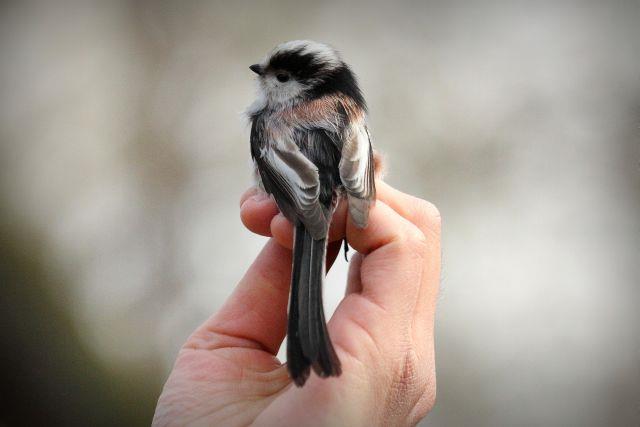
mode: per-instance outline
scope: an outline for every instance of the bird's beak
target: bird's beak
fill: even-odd
[[[261,65],[259,64],[254,64],[249,67],[251,71],[252,71],[258,75],[262,75],[263,73],[263,69]]]

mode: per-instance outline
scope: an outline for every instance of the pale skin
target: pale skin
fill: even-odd
[[[331,227],[328,266],[332,264],[340,250],[340,241],[346,235],[349,243],[357,252],[351,257],[346,294],[328,324],[330,335],[342,364],[342,376],[325,379],[319,378],[313,373],[303,388],[296,388],[290,380],[285,366],[275,357],[285,336],[291,268],[292,227],[269,197],[254,189],[247,191],[241,199],[241,218],[245,226],[254,233],[271,237],[223,307],[193,332],[180,351],[172,371],[159,399],[153,422],[153,426],[247,426],[404,426],[416,424],[430,411],[435,402],[436,384],[434,353],[434,317],[440,277],[440,215],[432,204],[401,192],[378,179],[376,205],[371,209],[368,227],[361,230],[347,218],[345,205],[340,204]]]

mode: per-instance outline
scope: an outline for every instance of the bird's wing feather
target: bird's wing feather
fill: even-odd
[[[363,119],[351,124],[345,133],[345,138],[343,142],[341,159],[339,167],[341,181],[347,191],[349,202],[349,211],[355,223],[361,227],[365,227],[367,223],[369,207],[375,198],[375,184],[373,152],[370,140],[370,135]]]
[[[320,182],[317,167],[303,155],[296,144],[284,138],[280,141],[264,141],[263,148],[254,157],[265,190],[273,195],[282,213],[293,222],[297,219],[303,223],[313,237],[318,239],[326,237],[329,221],[319,201]]]

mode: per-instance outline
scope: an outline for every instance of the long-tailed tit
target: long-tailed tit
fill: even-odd
[[[353,73],[334,48],[311,41],[291,41],[275,47],[262,62],[249,66],[258,76],[259,97],[248,110],[251,125],[250,147],[259,186],[272,195],[280,211],[294,224],[295,230],[292,272],[288,319],[287,364],[290,375],[297,386],[303,386],[312,369],[321,377],[341,375],[341,365],[330,339],[323,312],[322,287],[324,281],[328,231],[338,200],[347,198],[349,214],[356,225],[363,228],[367,225],[369,208],[375,198],[374,165],[373,151],[366,123],[366,104]]]

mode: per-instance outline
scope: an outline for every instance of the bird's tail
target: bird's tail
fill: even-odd
[[[287,363],[289,372],[296,386],[302,386],[309,376],[311,366],[319,377],[337,376],[341,375],[341,365],[330,339],[326,324],[323,310],[322,287],[324,281],[327,243],[326,238],[315,241],[302,224],[297,224],[295,230],[295,238],[293,254],[293,263],[288,321]]]

